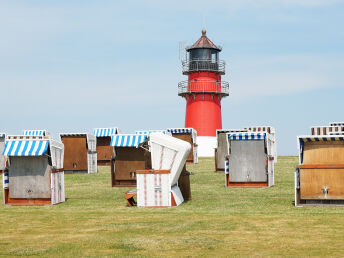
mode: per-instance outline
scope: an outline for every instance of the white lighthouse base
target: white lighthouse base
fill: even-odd
[[[217,142],[216,137],[200,136],[198,136],[197,139],[197,143],[198,147],[197,151],[198,153],[198,157],[214,157],[214,149],[216,148],[217,144]]]

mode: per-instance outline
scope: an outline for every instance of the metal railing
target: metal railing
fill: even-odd
[[[214,61],[210,60],[185,60],[183,61],[182,62],[182,66],[183,74],[187,74],[190,72],[196,72],[205,71],[216,72],[221,74],[225,74],[225,61],[223,60]]]
[[[178,94],[179,96],[183,96],[194,93],[204,93],[217,94],[222,96],[220,97],[225,97],[229,95],[229,83],[225,81],[220,81],[222,82],[216,81],[183,81],[178,83]]]

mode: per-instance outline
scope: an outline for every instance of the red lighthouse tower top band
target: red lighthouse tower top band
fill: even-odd
[[[178,95],[184,97],[187,102],[186,108],[185,127],[191,127],[197,130],[197,134],[199,138],[204,137],[216,137],[216,130],[222,128],[221,107],[221,99],[229,95],[229,86],[228,82],[222,81],[220,76],[225,74],[225,62],[219,59],[219,54],[223,48],[214,44],[206,35],[206,31],[202,29],[202,36],[191,46],[186,48],[186,60],[182,60],[183,74],[188,76],[188,80],[178,83]],[[200,155],[202,146],[200,146]]]

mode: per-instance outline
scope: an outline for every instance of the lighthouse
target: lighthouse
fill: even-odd
[[[192,46],[186,47],[186,57],[182,62],[182,66],[183,74],[188,76],[188,81],[179,82],[178,87],[178,95],[186,99],[185,128],[195,128],[197,132],[198,156],[205,157],[214,156],[214,148],[216,148],[216,129],[222,129],[221,99],[229,95],[229,86],[228,82],[222,81],[221,76],[225,74],[225,62],[219,59],[219,54],[223,48],[214,44],[206,35],[206,30],[202,29],[202,35]]]

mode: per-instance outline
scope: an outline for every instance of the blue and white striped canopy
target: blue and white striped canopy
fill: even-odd
[[[10,141],[6,141],[5,148],[3,152],[4,157],[5,156],[40,156],[44,155],[47,151],[48,150],[49,142],[48,140],[8,140]]]
[[[24,133],[22,133],[26,136],[46,136],[46,130],[24,130]]]
[[[179,134],[188,133],[192,133],[193,129],[194,128],[171,128],[167,129],[167,131],[172,133],[173,134]]]
[[[136,131],[135,134],[142,135],[150,135],[152,133],[161,133],[166,134],[166,130],[142,130],[140,131]]]
[[[344,141],[344,136],[302,136],[298,137],[301,143],[306,142],[312,142],[329,141]]]
[[[94,131],[94,135],[97,137],[106,137],[111,136],[117,134],[118,134],[118,129],[117,127],[115,128],[95,128]]]
[[[228,139],[233,140],[264,140],[266,137],[266,133],[228,133]]]
[[[128,135],[113,135],[111,138],[111,144],[109,145],[116,147],[136,147],[136,148],[147,139],[147,136],[145,135],[136,135],[130,134],[132,135],[126,134]]]

